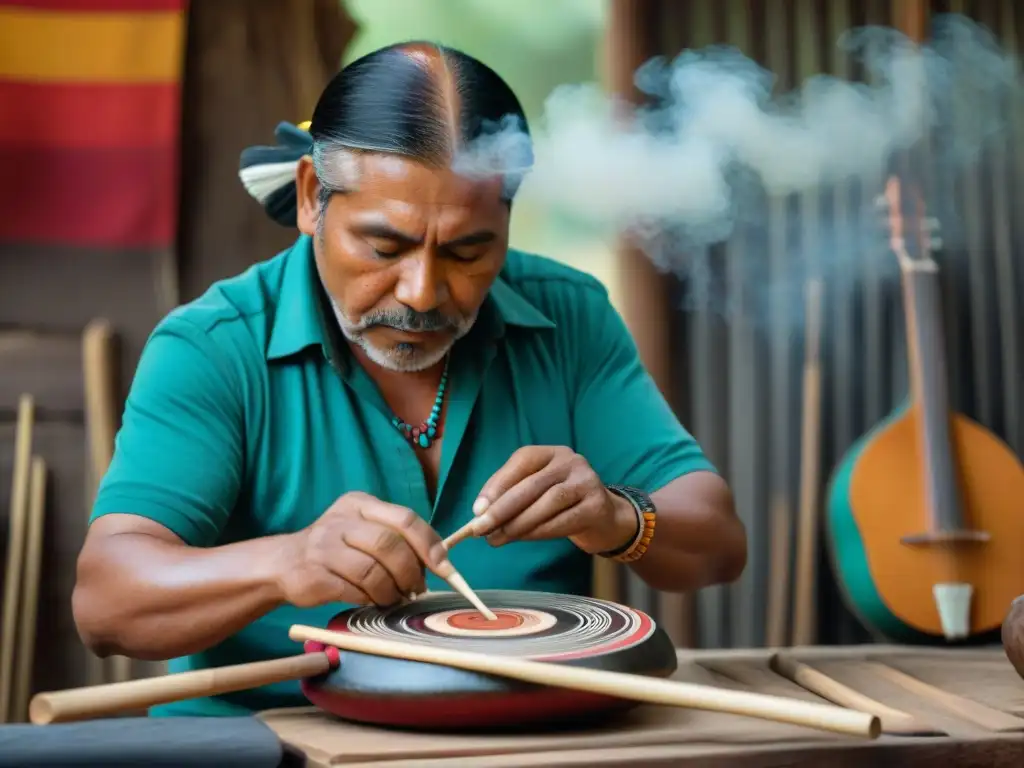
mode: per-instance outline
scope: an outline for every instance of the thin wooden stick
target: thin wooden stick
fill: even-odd
[[[387,640],[293,624],[289,632],[291,639],[298,641],[316,641],[341,650],[449,666],[544,685],[565,688],[660,705],[701,709],[743,715],[873,739],[880,734],[880,720],[875,715],[834,706],[656,678],[500,656],[495,656],[424,645]]]
[[[487,607],[476,593],[468,584],[462,575],[451,565],[449,561],[445,561],[437,572],[452,588],[467,600],[483,615],[489,620],[496,620],[496,615]]]
[[[40,581],[46,501],[47,466],[42,458],[34,456],[31,465],[31,488],[26,538],[21,613],[17,651],[12,712],[17,721],[27,720],[34,667]]]
[[[35,408],[33,396],[25,394],[20,398],[19,403],[9,520],[9,534],[2,621],[2,633],[0,637],[0,723],[10,722],[12,718],[12,705],[15,651],[18,633],[17,629],[23,572],[24,553],[30,486],[30,476]]]
[[[816,586],[819,532],[818,496],[820,452],[820,421],[821,375],[819,359],[821,328],[821,299],[823,288],[821,281],[814,278],[807,285],[807,318],[805,359],[803,381],[803,398],[799,514],[795,585],[793,645],[811,645],[815,642],[817,618],[816,604],[817,594]]]
[[[473,529],[477,521],[475,518],[465,524],[456,531],[444,539],[444,544],[447,549],[451,548],[462,541],[475,535]]]
[[[789,643],[790,586],[791,576],[790,558],[792,527],[792,517],[789,503],[786,497],[780,494],[773,498],[770,510],[771,518],[769,578],[767,604],[766,642],[769,647],[780,647]]]
[[[39,694],[33,697],[30,706],[31,723],[41,725],[102,717],[172,702],[245,690],[271,684],[318,676],[329,671],[332,665],[331,655],[324,652],[314,652],[273,660],[186,672],[169,675]]]
[[[895,734],[910,735],[938,734],[942,732],[931,726],[922,723],[909,713],[892,708],[853,689],[830,677],[809,665],[780,654],[774,654],[768,663],[773,671],[805,689],[838,705],[872,713],[880,717],[883,732]]]
[[[991,731],[998,732],[1015,732],[1024,731],[1024,719],[1015,716],[942,689],[920,680],[897,669],[880,662],[864,662],[859,666],[900,687],[933,702],[937,703],[961,717]]]

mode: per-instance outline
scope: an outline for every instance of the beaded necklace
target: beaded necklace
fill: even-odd
[[[408,439],[415,446],[425,449],[429,449],[434,441],[440,434],[440,429],[438,425],[448,379],[448,368],[450,355],[446,359],[435,400],[428,418],[418,426],[414,427],[404,421],[396,415],[392,419],[393,426]]]

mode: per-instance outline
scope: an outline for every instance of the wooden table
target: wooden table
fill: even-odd
[[[348,724],[309,708],[267,711],[259,715],[289,747],[305,755],[309,767],[392,768],[527,768],[531,766],[633,768],[640,766],[722,768],[766,768],[770,766],[840,768],[870,765],[872,760],[882,760],[884,765],[930,768],[959,765],[1016,768],[1024,767],[1024,683],[1015,673],[999,647],[961,651],[872,646],[795,649],[789,654],[867,696],[910,714],[933,730],[933,735],[906,736],[885,735],[871,742],[738,716],[643,706],[612,724],[565,733],[514,735],[445,735],[409,733]],[[823,699],[770,670],[768,650],[680,651],[678,679],[817,701]]]

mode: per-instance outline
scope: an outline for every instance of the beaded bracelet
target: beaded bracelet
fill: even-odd
[[[652,503],[645,497],[624,486],[610,485],[606,489],[630,502],[637,514],[637,533],[631,541],[619,549],[599,554],[603,557],[622,563],[633,563],[641,559],[645,554],[654,535],[656,520],[656,510]]]

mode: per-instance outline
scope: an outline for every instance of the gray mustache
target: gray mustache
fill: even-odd
[[[384,326],[402,331],[413,332],[443,331],[456,328],[458,324],[435,309],[424,314],[410,309],[405,311],[382,310],[371,314],[364,319],[365,327]]]

